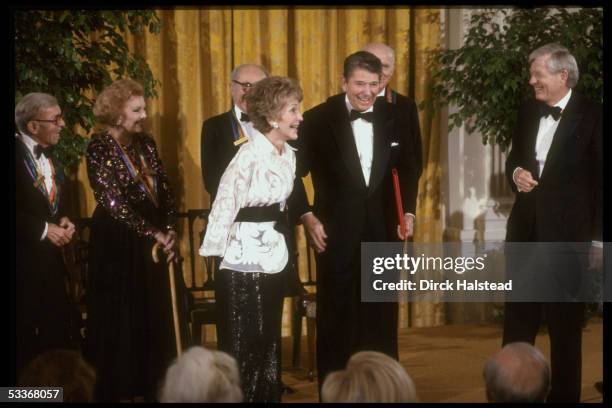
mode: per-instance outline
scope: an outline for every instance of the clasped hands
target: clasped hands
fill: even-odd
[[[46,237],[54,246],[61,247],[69,243],[72,239],[73,235],[75,231],[75,225],[70,221],[68,217],[63,217],[59,220],[59,224],[48,222],[47,225],[47,233]]]
[[[155,233],[154,238],[159,245],[163,248],[163,252],[167,255],[167,261],[170,262],[175,259],[176,255],[176,238],[177,234],[174,230],[170,230],[166,233],[159,231]]]
[[[324,252],[326,248],[326,243],[327,235],[324,226],[316,216],[311,211],[302,216],[302,220],[306,230],[311,240],[312,245],[318,253]],[[397,227],[397,235],[400,240],[404,240],[414,235],[414,215],[406,213],[404,217],[404,229],[405,233],[403,235],[399,224]]]

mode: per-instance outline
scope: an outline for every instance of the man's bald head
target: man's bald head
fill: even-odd
[[[518,342],[508,344],[487,360],[483,373],[486,385],[487,399],[491,402],[544,402],[550,390],[550,366],[539,350],[527,343]]]
[[[381,79],[381,89],[387,86],[394,72],[395,68],[395,53],[393,49],[387,45],[383,43],[368,43],[362,50],[372,53],[380,59],[383,67],[383,71]]]

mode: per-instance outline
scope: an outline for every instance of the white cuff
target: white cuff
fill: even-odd
[[[592,246],[595,247],[599,248],[603,248],[603,242],[601,241],[592,241]]]
[[[515,178],[516,173],[518,170],[522,170],[522,168],[520,167],[516,167],[513,172],[512,175],[512,179],[516,186],[516,183],[517,185]]]
[[[42,241],[46,238],[48,230],[48,224],[49,223],[45,222],[45,227],[40,239],[40,241]]]
[[[313,212],[312,211],[309,211],[300,216],[300,218],[303,222],[303,218],[307,215],[309,214],[313,214]]]

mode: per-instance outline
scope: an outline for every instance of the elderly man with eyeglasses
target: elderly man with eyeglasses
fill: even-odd
[[[16,221],[16,239],[15,243],[16,261],[16,355],[17,373],[30,360],[43,351],[54,348],[66,348],[69,344],[68,322],[69,318],[69,303],[64,285],[65,269],[61,248],[71,241],[75,227],[66,215],[62,185],[63,177],[61,167],[53,162],[49,149],[58,143],[61,130],[65,127],[61,109],[55,97],[44,93],[28,93],[15,106],[16,141],[15,186]]]
[[[232,71],[230,79],[230,89],[233,103],[230,110],[222,114],[210,118],[203,122],[201,137],[201,167],[205,187],[210,196],[210,204],[214,201],[222,174],[242,143],[249,140],[249,130],[250,121],[247,114],[245,96],[256,82],[269,76],[268,71],[262,66],[254,64],[244,64],[238,66]]]

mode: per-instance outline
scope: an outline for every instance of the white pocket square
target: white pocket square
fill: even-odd
[[[390,148],[391,147],[399,146],[399,143],[397,142],[393,142],[390,144]]]

